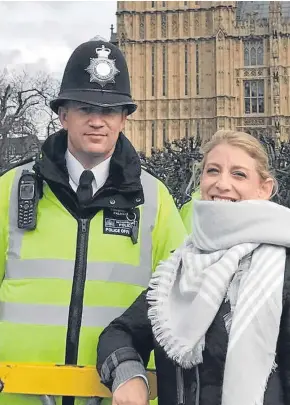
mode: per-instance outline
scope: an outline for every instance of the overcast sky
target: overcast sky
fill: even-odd
[[[75,47],[98,34],[109,40],[111,23],[116,25],[116,1],[21,1],[0,1],[0,71],[4,68],[16,70],[23,67],[30,72],[44,70],[53,74],[60,76],[71,53]]]

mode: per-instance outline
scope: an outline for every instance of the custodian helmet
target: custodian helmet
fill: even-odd
[[[137,107],[131,96],[129,75],[126,61],[120,49],[109,42],[102,40],[91,40],[78,46],[72,54],[66,66],[63,77],[58,97],[50,102],[51,109],[57,114],[58,108],[67,100],[78,101],[94,105],[105,107],[123,105],[127,107],[129,114],[133,113]]]

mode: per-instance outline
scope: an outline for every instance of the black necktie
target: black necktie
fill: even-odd
[[[83,204],[87,202],[91,199],[93,195],[92,182],[94,178],[94,176],[91,170],[84,170],[80,177],[79,181],[79,185],[77,189],[77,196],[80,203],[81,204]]]

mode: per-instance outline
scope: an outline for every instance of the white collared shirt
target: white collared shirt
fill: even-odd
[[[67,150],[65,156],[66,163],[69,176],[69,183],[73,190],[76,191],[79,184],[79,180],[82,173],[85,170],[81,163],[74,157],[68,149]],[[105,160],[93,168],[91,170],[94,176],[94,179],[92,183],[93,191],[94,195],[105,183],[109,175],[110,162],[111,156]]]

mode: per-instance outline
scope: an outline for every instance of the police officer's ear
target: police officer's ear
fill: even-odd
[[[125,120],[126,121],[129,114],[128,108],[126,107],[124,107],[122,113],[124,121],[125,124]]]
[[[58,116],[61,123],[64,129],[67,129],[67,123],[66,125],[67,119],[68,105],[64,104],[60,106],[59,105],[58,112]]]
[[[121,126],[120,131],[123,131],[124,130],[126,121],[129,114],[128,113],[128,108],[124,107],[122,111],[122,122]]]

